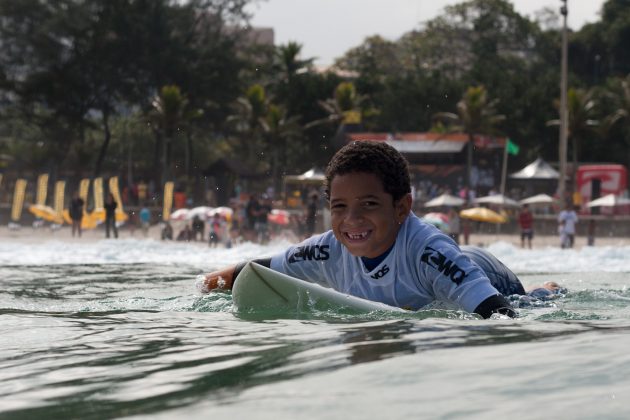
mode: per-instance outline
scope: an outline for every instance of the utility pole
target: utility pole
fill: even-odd
[[[563,17],[562,40],[561,75],[560,90],[561,88],[560,118],[559,160],[560,167],[559,168],[560,176],[559,174],[558,195],[562,207],[565,203],[566,175],[567,169],[568,119],[567,92],[568,48],[567,44],[567,14],[568,16],[567,0],[561,0],[563,4],[559,10]]]

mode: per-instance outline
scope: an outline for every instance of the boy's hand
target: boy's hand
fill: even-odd
[[[231,266],[226,268],[203,275],[198,275],[196,282],[197,289],[202,293],[208,293],[214,290],[230,290],[232,289],[235,266]]]

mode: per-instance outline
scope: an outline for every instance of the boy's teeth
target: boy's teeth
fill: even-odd
[[[360,233],[353,233],[355,234],[348,233],[348,236],[352,239],[362,239],[366,237],[367,236],[367,232],[364,232]]]

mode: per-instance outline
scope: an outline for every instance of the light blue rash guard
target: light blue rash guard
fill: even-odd
[[[482,301],[498,293],[482,269],[464,254],[453,240],[431,225],[425,223],[411,212],[400,228],[393,248],[376,267],[368,271],[359,257],[353,256],[335,237],[331,231],[310,238],[271,258],[270,268],[288,275],[335,289],[340,292],[402,308],[417,310],[437,300],[472,313]]]

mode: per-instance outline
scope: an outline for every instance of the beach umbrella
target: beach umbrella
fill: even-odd
[[[219,206],[221,207],[212,208],[207,214],[209,218],[214,217],[215,214],[218,214],[226,220],[229,221],[231,220],[233,213],[233,209],[229,207],[223,206]]]
[[[199,206],[193,208],[189,210],[186,216],[187,219],[192,219],[196,216],[204,220],[208,218],[208,213],[215,209],[211,208],[213,207],[205,206]]]
[[[268,221],[275,224],[282,225],[288,225],[290,221],[290,215],[288,211],[284,210],[277,209],[273,209],[269,215],[268,216]]]
[[[81,229],[92,229],[96,228],[99,222],[90,212],[89,214],[84,212],[81,221]],[[64,209],[62,214],[65,222],[71,225],[72,224],[72,220],[69,213],[69,209]]]
[[[460,211],[460,217],[466,219],[483,222],[496,223],[503,223],[507,222],[507,218],[504,216],[494,211],[487,208],[481,207],[475,207]]]
[[[550,204],[554,203],[555,199],[552,197],[546,194],[537,194],[539,195],[532,196],[519,201],[520,204],[522,205],[526,204],[530,205],[541,204]]]
[[[630,205],[630,199],[624,197],[620,197],[613,194],[609,194],[604,196],[597,199],[591,201],[587,203],[587,207],[613,207],[625,205]]]
[[[59,224],[63,224],[63,216],[54,210],[52,207],[44,205],[39,204],[36,204],[29,206],[28,211],[37,217],[46,221],[47,221]]]
[[[428,207],[455,206],[460,206],[464,204],[465,200],[459,197],[448,194],[445,193],[425,203],[424,202],[424,207]]]
[[[520,207],[521,205],[520,203],[501,194],[492,195],[478,198],[474,199],[474,203],[481,204],[490,204],[502,206],[507,207]]]
[[[449,227],[449,219],[447,215],[443,213],[435,212],[431,212],[424,215],[421,219],[425,222],[431,224],[435,226],[439,229],[443,231],[448,231]]]
[[[181,208],[176,210],[170,215],[170,220],[175,221],[184,221],[188,219],[188,214],[190,211],[190,209],[185,208]]]

